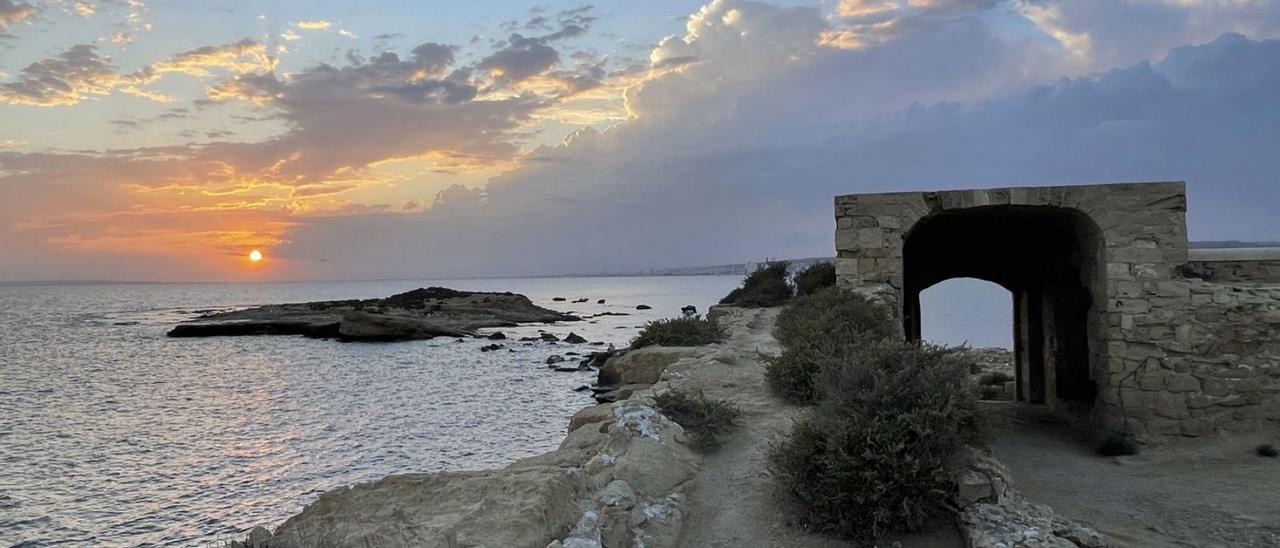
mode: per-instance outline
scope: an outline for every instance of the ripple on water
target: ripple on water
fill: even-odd
[[[736,284],[737,278],[606,278],[302,284],[157,285],[38,287],[0,287],[0,546],[212,546],[254,525],[279,523],[326,490],[397,473],[494,467],[556,447],[570,414],[591,401],[573,388],[590,382],[591,374],[553,372],[544,366],[547,355],[574,350],[569,345],[507,344],[518,352],[479,352],[488,341],[422,341],[392,344],[351,344],[291,337],[168,339],[162,335],[172,323],[206,309],[227,309],[263,303],[384,296],[423,285],[522,292],[541,305],[555,307],[552,297],[592,297],[590,303],[573,305],[579,313],[622,312],[632,315],[598,317],[594,323],[502,329],[512,339],[546,330],[563,337],[571,330],[590,339],[625,345],[638,325],[695,303],[701,311]],[[635,312],[636,304],[652,304],[653,311]]]

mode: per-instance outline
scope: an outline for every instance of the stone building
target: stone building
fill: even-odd
[[[1249,431],[1280,426],[1280,248],[1189,249],[1185,222],[1187,203],[1184,183],[1172,182],[845,195],[835,197],[837,272],[840,285],[878,296],[893,307],[907,339],[920,338],[920,292],[947,279],[966,277],[989,281],[1006,288],[1013,295],[1017,399],[1045,405],[1110,431],[1125,432],[1153,441],[1161,436],[1201,436],[1220,431]]]

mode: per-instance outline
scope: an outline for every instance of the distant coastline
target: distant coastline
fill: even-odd
[[[628,277],[695,276],[746,275],[761,262],[743,262],[714,265],[656,268],[643,271],[616,272],[541,274],[513,276],[439,276],[416,278],[409,277],[397,278],[362,279],[298,280],[246,281],[193,281],[189,282],[118,280],[54,280],[0,281],[0,287],[19,286],[127,285],[162,284],[200,284],[291,283],[366,282],[422,281],[443,280],[496,279],[563,278],[580,277],[595,278]],[[1280,242],[1248,242],[1232,241],[1206,241],[1190,242],[1189,247],[1193,249],[1222,249],[1275,248],[1280,247]],[[792,269],[800,269],[817,262],[834,262],[834,257],[809,257],[786,260],[792,264]]]

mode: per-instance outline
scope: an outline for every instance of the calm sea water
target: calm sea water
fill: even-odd
[[[625,345],[644,321],[677,315],[689,303],[702,311],[739,282],[738,277],[637,277],[250,284],[28,286],[0,286],[0,546],[215,546],[253,525],[274,526],[329,489],[395,473],[490,468],[554,448],[561,441],[570,414],[593,401],[573,388],[592,382],[593,374],[553,372],[543,364],[549,355],[595,348],[505,341],[516,352],[479,352],[485,340],[440,339],[399,343],[361,344],[288,337],[169,339],[163,335],[176,322],[196,316],[198,310],[284,302],[381,297],[422,286],[524,293],[540,305],[586,315],[609,311],[630,313],[568,324],[502,330],[519,337],[544,329],[562,336],[574,331],[590,340]],[[551,301],[555,297],[591,299],[586,305]]]

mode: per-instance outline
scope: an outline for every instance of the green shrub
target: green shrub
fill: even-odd
[[[864,347],[895,336],[897,332],[890,314],[886,308],[857,293],[831,287],[795,299],[779,314],[775,327],[775,336],[783,346],[783,353],[767,362],[765,374],[767,383],[777,396],[794,403],[810,403],[815,399],[814,377],[825,364],[834,365],[852,359]]]
[[[692,447],[700,451],[710,451],[719,447],[719,434],[732,425],[741,414],[740,408],[733,402],[722,400],[708,399],[703,392],[692,394],[678,390],[670,390],[655,397],[657,408],[665,415],[684,428],[690,438]]]
[[[788,280],[788,263],[784,261],[776,261],[763,264],[745,278],[741,286],[733,290],[721,300],[719,304],[727,304],[748,307],[770,307],[782,305],[788,301],[793,295],[793,288]]]
[[[952,457],[963,445],[979,441],[981,434],[977,405],[966,383],[966,367],[954,351],[939,347],[884,340],[863,348],[858,357],[823,368],[818,374],[820,403],[780,442],[771,447],[768,457],[769,467],[784,488],[797,498],[806,511],[802,519],[810,528],[862,540],[873,539],[889,532],[920,530],[929,516],[941,511],[949,501],[955,489],[950,467]]]
[[[1096,451],[1099,456],[1124,456],[1133,455],[1138,453],[1138,446],[1136,442],[1132,437],[1125,435],[1111,435],[1104,438],[1100,441]]]
[[[696,315],[677,318],[664,319],[648,322],[629,346],[633,349],[649,346],[699,346],[720,342],[725,336],[724,330],[714,321]]]
[[[794,277],[794,285],[797,296],[811,295],[821,289],[836,286],[836,273],[834,263],[819,262],[811,265],[800,271]]]

